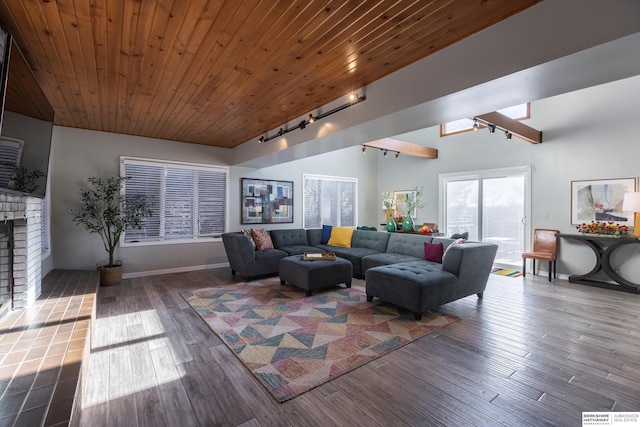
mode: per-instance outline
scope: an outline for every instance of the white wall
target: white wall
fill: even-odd
[[[379,156],[378,186],[380,191],[409,189],[418,185],[424,185],[427,205],[418,214],[418,222],[440,222],[438,204],[438,174],[528,165],[532,166],[532,207],[531,228],[553,228],[568,233],[577,232],[570,222],[570,186],[572,180],[631,177],[640,176],[637,114],[640,109],[640,76],[635,77],[534,102],[531,106],[531,119],[524,122],[543,132],[543,143],[534,145],[515,138],[508,142],[502,133],[489,134],[486,130],[440,137],[438,126],[397,136],[398,139],[439,149],[439,158],[434,160],[401,157],[398,161],[390,161]],[[590,249],[585,246],[561,240],[558,272],[566,274],[583,274],[589,271],[595,259]],[[615,258],[620,275],[637,283],[640,275],[640,245],[632,245],[618,251]],[[379,220],[384,220],[384,213],[379,210]]]
[[[294,223],[264,226],[264,228],[302,228],[302,173],[357,177],[359,185],[358,225],[375,225],[384,222],[384,212],[381,208],[380,191],[410,190],[417,185],[424,185],[426,206],[418,214],[418,222],[439,222],[438,193],[438,174],[526,165],[532,166],[532,228],[556,228],[564,232],[576,232],[570,221],[570,181],[575,180],[639,176],[637,161],[640,156],[636,115],[639,110],[640,76],[534,102],[528,124],[544,132],[544,142],[536,146],[515,138],[509,143],[501,133],[472,132],[441,138],[437,127],[396,136],[402,140],[439,149],[439,158],[434,160],[405,156],[384,158],[373,149],[363,154],[358,146],[261,169],[230,167],[230,201],[229,222],[231,232],[249,226],[240,224],[240,177],[294,181]],[[230,150],[129,136],[59,127],[54,127],[52,173],[52,251],[55,268],[89,269],[106,260],[106,254],[97,235],[91,235],[73,224],[69,210],[77,204],[80,186],[91,176],[117,175],[119,156],[125,155],[228,165]],[[140,273],[165,269],[188,268],[225,263],[226,257],[221,242],[200,244],[152,246],[119,249],[119,256],[125,263],[125,273]],[[587,273],[594,260],[588,248],[562,240],[558,272],[566,274]],[[627,247],[614,257],[620,272],[626,278],[640,277],[640,248]]]
[[[53,266],[59,269],[93,269],[97,263],[106,263],[107,255],[97,234],[90,234],[73,223],[69,210],[78,207],[80,190],[88,177],[95,176],[105,177],[119,174],[119,156],[132,156],[181,161],[228,165],[231,150],[227,149],[124,135],[55,126],[53,134],[52,175],[52,209],[51,216]],[[259,170],[249,168],[231,167],[229,183],[229,231],[236,231],[242,228],[302,228],[302,173],[309,173],[359,178],[359,193],[358,216],[360,225],[374,225],[377,213],[368,209],[368,205],[376,203],[377,165],[374,158],[363,156],[358,146]],[[190,269],[217,265],[228,262],[221,242],[202,243],[158,245],[117,249],[117,258],[123,261],[125,274],[132,275],[175,269]],[[294,223],[273,225],[240,225],[240,181],[241,177],[294,181]]]

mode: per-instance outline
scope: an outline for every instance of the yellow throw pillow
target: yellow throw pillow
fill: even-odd
[[[347,247],[347,248],[351,247],[351,241],[354,230],[353,228],[339,227],[332,227],[331,234],[327,245],[334,246]]]

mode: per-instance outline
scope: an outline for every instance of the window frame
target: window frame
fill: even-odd
[[[332,225],[342,227],[351,227],[356,228],[358,221],[358,178],[353,177],[337,176],[314,174],[303,174],[302,179],[302,225],[304,229],[308,229],[305,218],[306,209],[305,186],[306,179],[313,178],[324,181],[343,182],[350,182],[355,184],[353,206],[354,225],[338,225],[330,224]],[[320,227],[325,224],[321,223]],[[319,218],[322,220],[322,217]]]
[[[229,182],[230,168],[226,166],[200,163],[147,158],[126,156],[120,156],[120,172],[121,176],[125,176],[125,166],[127,162],[145,165],[163,167],[174,167],[194,170],[223,172],[225,175],[225,208],[224,229],[220,235],[229,231],[229,217],[230,201]],[[223,241],[221,237],[207,236],[200,237],[195,235],[191,237],[170,239],[163,237],[157,239],[132,242],[125,242],[126,233],[122,232],[119,243],[120,247],[130,247],[153,246],[179,244],[207,243]],[[126,180],[122,187],[122,198],[126,193]],[[165,183],[161,182],[161,192],[166,189]]]

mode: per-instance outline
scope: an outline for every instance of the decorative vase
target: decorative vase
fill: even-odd
[[[390,215],[388,220],[386,224],[386,230],[389,232],[395,232],[397,228],[396,222],[395,221],[392,215]]]
[[[407,215],[402,225],[403,232],[404,231],[415,231],[414,228],[414,222],[411,216],[409,215]]]

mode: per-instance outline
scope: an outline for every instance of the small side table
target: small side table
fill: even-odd
[[[583,275],[570,275],[568,278],[570,282],[612,289],[634,293],[640,293],[640,285],[629,281],[620,276],[612,267],[610,259],[613,252],[622,246],[630,244],[639,244],[640,240],[627,237],[615,238],[611,236],[606,236],[594,234],[576,234],[560,233],[559,237],[581,242],[591,248],[596,257],[596,261],[591,271]],[[596,279],[593,277],[601,271],[619,285],[613,284]]]

